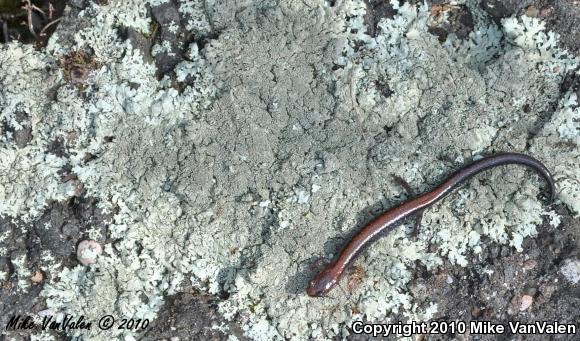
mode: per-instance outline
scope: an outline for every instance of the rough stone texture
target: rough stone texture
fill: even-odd
[[[56,280],[60,270],[65,267],[70,267],[78,264],[76,257],[76,245],[82,237],[93,236],[101,236],[100,240],[105,243],[107,234],[105,226],[111,217],[97,209],[95,199],[73,198],[69,202],[57,203],[51,203],[43,215],[31,225],[0,218],[0,232],[2,239],[0,245],[3,249],[3,255],[0,259],[0,272],[6,273],[7,277],[2,280],[0,288],[0,311],[4,312],[0,315],[0,325],[5,327],[10,317],[19,314],[35,314],[47,308],[44,298],[39,295],[46,281]],[[10,337],[25,336],[31,333],[27,331],[9,333]],[[34,276],[39,270],[43,276],[41,282],[36,282]],[[25,261],[24,265],[25,269],[19,270],[19,261],[22,257]],[[50,332],[53,337],[64,339],[64,335]]]
[[[512,2],[492,13],[489,3],[450,7],[413,7],[400,2],[354,1],[149,1],[112,1],[78,5],[65,12],[63,23],[45,50],[34,52],[15,43],[0,47],[2,162],[2,215],[13,214],[1,222],[0,267],[3,298],[17,311],[33,314],[47,310],[98,317],[104,314],[155,320],[146,333],[69,331],[65,336],[104,340],[115,337],[179,338],[318,339],[348,337],[350,321],[365,319],[369,321],[449,319],[513,319],[578,321],[577,287],[563,283],[559,262],[577,254],[579,165],[577,126],[577,65],[533,19],[499,20],[519,8]],[[530,153],[546,162],[558,180],[558,205],[549,207],[543,200],[541,182],[520,167],[502,167],[475,178],[464,188],[425,213],[417,241],[410,241],[406,225],[370,246],[328,298],[313,300],[304,294],[307,282],[322,266],[319,258],[333,258],[349,237],[378,214],[405,199],[407,193],[391,179],[393,172],[407,180],[416,192],[426,191],[474,156],[504,150]],[[86,237],[101,242],[105,251],[96,264],[87,268],[77,265],[74,255],[76,243]],[[80,47],[89,52],[83,77],[68,77],[66,62]],[[434,19],[444,19],[450,12],[452,21],[438,27],[437,36],[429,34]],[[520,313],[522,295],[534,297],[532,306]],[[30,284],[38,267],[45,273],[42,284]],[[578,18],[562,16],[562,27]],[[529,14],[542,18],[542,9]]]
[[[143,340],[153,340],[168,339],[176,337],[185,340],[227,340],[229,335],[235,336],[239,340],[247,340],[240,327],[233,322],[225,321],[223,317],[217,312],[217,306],[220,300],[217,298],[205,295],[194,290],[186,290],[168,299],[164,306],[160,311],[158,317],[148,329],[148,332],[143,335]]]

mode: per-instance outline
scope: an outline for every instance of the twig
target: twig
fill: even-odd
[[[27,12],[27,20],[29,32],[35,37],[36,37],[36,32],[35,34],[34,29],[32,21],[32,10],[33,8],[30,0],[22,0],[23,5],[21,8],[26,10]]]
[[[41,32],[38,34],[41,36],[45,36],[46,34],[45,30],[46,31],[48,27],[52,26],[54,24],[59,22],[62,18],[58,18],[50,22],[42,28]]]
[[[31,3],[31,0],[21,0],[23,4],[21,8],[27,11],[27,20],[28,28],[31,34],[36,38],[36,34],[34,30],[34,26],[32,20],[32,14],[33,10],[35,10],[40,13],[44,15],[46,19],[46,14],[42,9]]]
[[[52,4],[52,3],[49,2],[48,12],[49,10],[48,19],[51,20],[52,20],[54,13],[54,8]]]

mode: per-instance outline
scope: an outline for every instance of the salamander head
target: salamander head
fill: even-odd
[[[331,290],[338,280],[339,276],[332,268],[327,268],[319,273],[311,280],[307,289],[307,294],[312,297],[319,297],[324,296],[327,292]]]

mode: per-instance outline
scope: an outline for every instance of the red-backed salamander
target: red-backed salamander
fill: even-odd
[[[345,270],[354,259],[359,255],[361,251],[380,235],[390,231],[403,222],[405,218],[432,205],[442,199],[460,184],[475,175],[485,170],[507,164],[520,164],[531,168],[539,173],[547,182],[550,188],[550,201],[555,196],[555,186],[552,176],[547,168],[539,161],[529,156],[516,153],[500,153],[477,160],[454,173],[433,190],[429,192],[407,201],[388,211],[372,221],[353,237],[344,248],[335,262],[330,264],[313,278],[307,289],[307,294],[314,297],[323,296],[334,287]]]

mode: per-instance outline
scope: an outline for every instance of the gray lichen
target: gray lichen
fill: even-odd
[[[349,235],[375,215],[402,200],[406,193],[391,182],[392,172],[405,178],[418,192],[432,188],[441,178],[470,158],[495,150],[510,150],[531,153],[546,162],[558,181],[558,200],[580,213],[579,110],[574,94],[559,99],[559,85],[564,74],[577,67],[577,61],[557,46],[558,36],[546,31],[537,19],[519,18],[505,20],[501,28],[483,18],[466,41],[452,35],[442,44],[428,32],[429,8],[392,2],[398,13],[393,19],[381,19],[376,38],[365,33],[365,3],[360,0],[338,1],[333,8],[323,1],[240,3],[182,2],[180,9],[188,19],[187,28],[202,36],[219,25],[221,34],[202,50],[192,41],[186,57],[174,70],[178,83],[193,79],[193,84],[177,90],[168,75],[158,81],[154,66],[145,62],[140,51],[118,37],[119,25],[146,33],[150,26],[144,2],[112,0],[105,6],[92,4],[80,15],[91,23],[74,35],[75,46],[60,45],[58,31],[42,53],[15,43],[0,46],[0,118],[16,131],[31,125],[32,137],[22,149],[9,133],[2,134],[0,157],[0,214],[29,219],[37,218],[48,201],[70,199],[81,184],[103,209],[116,212],[109,227],[114,244],[108,244],[94,266],[66,268],[42,291],[51,310],[97,319],[104,314],[154,319],[164,297],[178,292],[187,278],[199,289],[215,294],[226,290],[232,295],[219,306],[226,318],[239,317],[247,336],[255,340],[276,338],[321,339],[348,334],[344,324],[354,319],[383,320],[395,311],[411,318],[429,319],[437,310],[437,302],[418,307],[407,289],[416,260],[431,269],[447,259],[463,266],[489,242],[511,245],[520,250],[523,238],[533,236],[544,215],[555,221],[558,217],[536,198],[542,183],[517,166],[490,171],[485,185],[477,176],[467,187],[425,213],[418,240],[411,241],[404,226],[377,242],[356,262],[365,268],[364,281],[349,289],[347,277],[327,299],[313,300],[304,294],[305,285],[317,269],[309,267],[315,257],[334,257]],[[66,80],[56,60],[81,48],[90,48],[99,67],[89,73],[83,92]],[[64,141],[66,156],[46,155],[47,143],[58,138]],[[57,172],[68,164],[79,180],[63,183]],[[93,338],[131,337],[129,332],[94,333]],[[541,117],[559,100],[559,108],[551,118]],[[18,112],[25,112],[28,121],[17,120]],[[437,251],[428,251],[428,244],[438,245]]]

